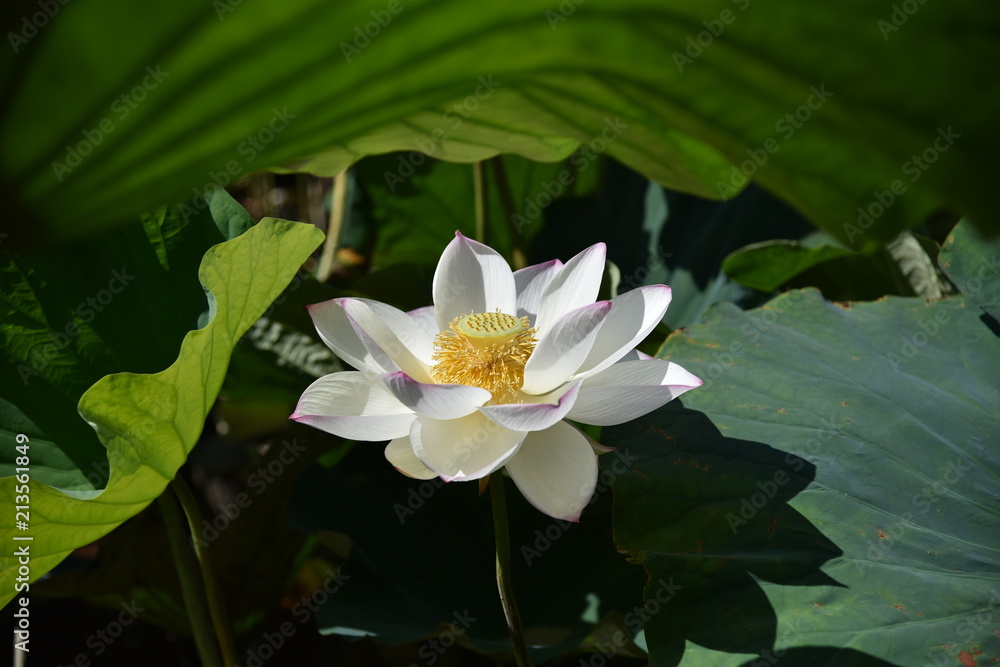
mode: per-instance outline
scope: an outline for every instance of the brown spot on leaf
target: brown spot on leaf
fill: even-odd
[[[958,654],[958,658],[961,663],[966,667],[976,667],[977,664],[974,655],[968,652],[963,650]]]
[[[879,539],[888,539],[889,535],[880,529],[878,529],[877,532]]]
[[[788,414],[788,412],[786,408],[778,408],[777,411],[778,413],[783,414]]]
[[[894,605],[894,608],[901,611],[904,611],[904,609],[903,605],[902,605],[896,604],[898,605]]]
[[[848,407],[849,405],[849,403],[845,401],[842,401],[841,404],[844,407]]]

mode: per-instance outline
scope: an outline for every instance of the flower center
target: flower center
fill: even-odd
[[[491,313],[475,313],[457,318],[450,323],[449,330],[440,332],[435,339],[433,378],[436,382],[444,384],[461,384],[480,387],[491,392],[494,404],[508,403],[514,400],[523,383],[524,367],[536,344],[535,329],[530,327],[527,317],[518,318],[498,311]]]

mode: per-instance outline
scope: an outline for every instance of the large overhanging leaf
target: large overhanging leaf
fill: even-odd
[[[857,0],[820,5],[793,0],[621,1],[604,0],[546,5],[528,0],[495,3],[295,0],[284,3],[188,0],[139,8],[126,0],[96,0],[60,6],[57,15],[36,31],[27,17],[36,8],[26,3],[6,5],[11,46],[0,67],[8,102],[1,119],[3,191],[38,236],[61,239],[95,229],[259,168],[283,164],[324,173],[339,171],[365,154],[418,149],[444,159],[466,161],[505,151],[540,160],[558,160],[582,143],[588,153],[605,152],[662,184],[709,197],[732,197],[749,174],[834,234],[858,244],[887,239],[940,205],[952,204],[985,226],[992,219],[991,173],[998,140],[993,128],[997,94],[987,87],[1000,46],[994,39],[1000,15],[971,0],[913,5],[914,11]],[[414,153],[392,173],[404,179],[422,155]]]
[[[120,373],[104,377],[81,396],[79,414],[95,428],[101,441],[106,447],[111,476],[104,491],[65,491],[34,481],[30,486],[30,516],[27,530],[17,528],[13,511],[0,518],[0,535],[10,544],[12,536],[30,536],[30,581],[38,578],[60,562],[69,552],[98,538],[143,509],[161,494],[197,442],[227,370],[231,349],[291,279],[297,269],[321,241],[322,232],[308,225],[267,218],[237,239],[210,248],[203,261],[198,276],[208,292],[211,319],[205,327],[186,334],[176,361],[162,372],[147,375]],[[14,594],[14,582],[19,573],[17,559],[8,558],[0,575],[4,593],[0,604],[5,604]],[[16,477],[0,478],[0,488],[7,498],[15,498]]]
[[[684,397],[684,409],[672,405],[626,426],[605,430],[605,442],[639,457],[631,472],[621,476],[615,486],[615,541],[650,570],[647,599],[652,601],[661,580],[681,587],[667,603],[658,605],[645,629],[653,665],[762,665],[790,659],[789,665],[968,664],[1000,658],[996,613],[1000,602],[1000,469],[995,440],[1000,428],[1000,340],[981,318],[981,312],[963,296],[934,301],[896,297],[844,307],[823,300],[815,290],[788,292],[759,309],[745,312],[730,304],[714,307],[702,323],[669,338],[659,353],[706,379],[706,385]]]

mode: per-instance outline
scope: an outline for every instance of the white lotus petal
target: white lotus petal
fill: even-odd
[[[689,390],[702,385],[701,380],[675,363],[658,359],[638,361],[629,361],[618,363],[584,380],[574,405],[568,413],[567,418],[593,425],[616,425],[632,420],[656,409]]]
[[[616,363],[622,363],[628,361],[647,360],[655,358],[637,349],[632,349],[621,357]]]
[[[307,424],[341,437],[357,440],[380,441],[400,437],[408,434],[416,415],[392,395],[385,387],[379,377],[355,371],[347,371],[327,375],[315,381],[306,389],[290,419]]]
[[[598,476],[597,456],[586,438],[569,424],[560,421],[548,429],[530,433],[517,453],[507,464],[507,470],[523,495],[537,509],[555,518],[576,522],[591,499],[595,490]]]
[[[525,366],[522,392],[535,395],[546,393],[561,385],[577,371],[590,352],[603,322],[612,309],[611,302],[604,301],[579,308],[567,314],[541,333],[539,341]]]
[[[592,375],[612,365],[641,342],[656,326],[662,319],[671,301],[671,289],[664,285],[651,285],[637,288],[618,296],[612,300],[613,308],[601,328],[588,357],[581,365],[579,371],[581,377]]]
[[[497,405],[480,407],[479,410],[492,421],[506,428],[516,431],[537,431],[546,429],[564,418],[573,406],[580,386],[578,382],[546,395],[525,397],[533,400],[534,402]]]
[[[543,290],[535,324],[543,334],[547,328],[571,311],[592,303],[596,300],[603,276],[606,256],[606,246],[601,242],[582,251],[567,262],[551,279]]]
[[[358,370],[367,370],[380,373],[385,370],[374,360],[344,310],[340,299],[336,299],[307,306],[309,314],[320,337],[334,352],[341,359]]]
[[[560,260],[552,260],[545,263],[534,265],[514,272],[517,300],[517,317],[528,317],[532,327],[535,325],[539,306],[544,289],[563,266]]]
[[[425,306],[425,307],[414,309],[406,313],[417,322],[433,339],[439,332],[436,319],[434,306]]]
[[[487,246],[467,238],[456,232],[456,238],[446,247],[439,261],[433,280],[433,296],[438,330],[446,330],[453,319],[467,314],[500,311],[507,314],[514,314],[516,310],[516,295],[514,279],[509,266],[501,255]]]
[[[420,416],[413,422],[410,432],[410,439],[417,457],[428,467],[436,472],[446,481],[465,481],[479,479],[503,466],[517,452],[526,433],[508,430],[492,422],[478,411],[468,416],[450,420],[435,420]]]
[[[409,437],[401,437],[390,441],[385,450],[385,457],[398,471],[412,478],[423,480],[433,479],[439,475],[427,467],[415,456]]]
[[[383,374],[383,380],[386,386],[398,400],[418,415],[441,420],[453,419],[471,414],[493,397],[490,392],[482,388],[457,384],[420,383],[402,372]]]
[[[430,372],[433,350],[433,340],[419,324],[404,312],[382,303],[366,299],[346,298],[339,300],[355,330],[374,360],[387,372],[402,371],[421,382],[433,382]]]

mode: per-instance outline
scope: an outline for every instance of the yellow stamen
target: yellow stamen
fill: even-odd
[[[475,313],[457,318],[450,323],[449,330],[436,334],[434,358],[436,364],[432,371],[433,378],[437,383],[460,384],[480,387],[491,392],[494,404],[510,403],[514,400],[523,383],[524,367],[537,342],[535,337],[536,329],[530,327],[527,317],[518,318],[498,311],[493,313]]]

